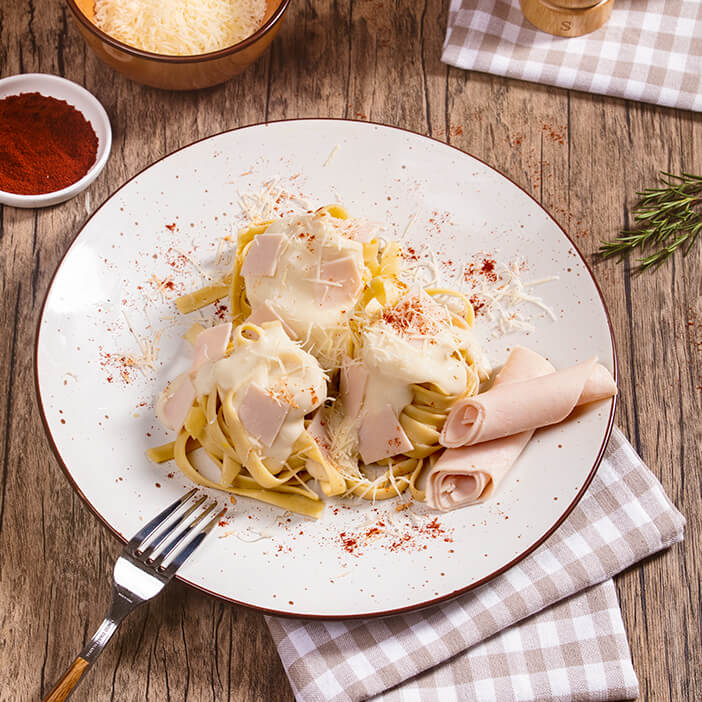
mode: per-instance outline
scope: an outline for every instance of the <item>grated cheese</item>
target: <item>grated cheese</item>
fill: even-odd
[[[423,287],[444,287],[457,289],[468,297],[476,296],[484,302],[484,317],[493,330],[493,336],[500,336],[514,332],[532,332],[536,328],[532,322],[533,317],[524,309],[523,305],[530,305],[539,309],[547,316],[556,322],[556,317],[552,309],[539,296],[529,293],[526,289],[557,280],[559,276],[550,276],[527,282],[522,281],[519,267],[516,262],[505,263],[495,260],[495,279],[491,280],[481,276],[471,281],[467,285],[452,275],[446,282],[434,250],[426,243],[416,245],[423,259],[413,264],[406,264],[399,277],[409,286],[419,285]],[[483,251],[474,255],[479,258]]]
[[[341,147],[338,143],[334,147],[327,158],[323,164],[323,167],[327,167]]]
[[[306,199],[287,192],[281,188],[281,178],[276,176],[263,183],[263,187],[256,191],[240,192],[238,196],[240,208],[245,220],[252,224],[263,222],[279,217],[281,211],[292,211],[302,213],[310,211],[312,204]]]
[[[154,369],[158,357],[161,332],[157,332],[153,340],[140,336],[134,329],[125,312],[122,312],[123,316],[130,332],[140,348],[142,354],[141,358],[132,354],[125,354],[124,357],[130,366],[138,369],[144,373],[144,368]],[[151,323],[149,327],[151,330]]]
[[[152,274],[150,281],[154,284],[154,296],[147,296],[149,301],[153,301],[155,296],[158,295],[162,301],[167,301],[170,297],[169,293],[170,291],[169,284],[173,284],[172,278],[170,276],[162,280],[158,278],[155,274]]]
[[[266,0],[95,0],[95,22],[98,27],[119,41],[144,50],[164,55],[199,55],[232,46],[254,33],[263,23],[266,7]]]
[[[177,247],[173,247],[173,250],[180,256],[193,266],[194,268],[204,281],[211,281],[214,279],[212,275],[206,272],[191,256],[181,249]],[[193,249],[196,248],[193,243]]]
[[[404,241],[406,238],[408,233],[412,227],[415,221],[417,216],[416,211],[409,216],[407,223],[400,239],[400,241]]]
[[[555,322],[556,317],[552,309],[539,297],[527,292],[527,288],[553,281],[558,280],[558,276],[552,276],[525,283],[521,279],[518,265],[514,262],[507,264],[496,262],[495,266],[497,278],[494,282],[484,279],[478,280],[471,292],[485,301],[485,313],[487,320],[496,327],[495,334],[502,335],[514,332],[532,332],[535,328],[530,316],[520,308],[525,303],[540,309]]]
[[[262,540],[273,539],[274,535],[268,532],[264,532],[264,530],[258,531],[252,528],[248,528],[242,532],[236,531],[229,532],[232,534],[239,540],[244,543],[256,543]],[[244,538],[244,535],[251,536],[254,538]]]

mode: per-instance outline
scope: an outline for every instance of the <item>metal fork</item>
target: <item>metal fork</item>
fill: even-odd
[[[193,518],[194,514],[207,498],[203,495],[193,500],[198,490],[193,489],[164,510],[142,528],[128,543],[115,564],[113,579],[112,600],[106,617],[92,638],[81,651],[73,663],[44,699],[44,702],[61,702],[69,697],[86,672],[93,664],[123,619],[140,605],[156,596],[173,577],[178,569],[195,550],[226,512],[226,507],[213,516],[208,517],[217,506],[216,500],[206,506]],[[188,538],[200,527],[193,539]],[[164,565],[170,556],[172,561]]]

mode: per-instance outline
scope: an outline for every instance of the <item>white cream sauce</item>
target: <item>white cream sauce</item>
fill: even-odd
[[[362,286],[358,285],[347,300],[338,300],[336,295],[324,295],[325,286],[340,287],[339,283],[325,283],[321,276],[322,264],[350,257],[361,274],[364,268],[362,243],[351,238],[353,230],[348,221],[337,219],[325,212],[311,214],[290,216],[274,222],[267,230],[267,234],[282,234],[284,238],[278,257],[277,267],[273,276],[247,275],[245,279],[247,297],[254,311],[266,305],[276,313],[303,343],[304,348],[326,360],[324,350],[330,346],[330,334],[344,332],[362,291]]]
[[[411,385],[417,383],[433,383],[449,394],[462,394],[468,385],[470,370],[457,352],[467,347],[466,331],[451,325],[446,310],[424,293],[410,292],[392,309],[400,311],[400,318],[403,305],[410,304],[416,310],[409,315],[410,323],[406,325],[393,323],[394,314],[385,314],[362,332],[361,360],[370,373],[367,385],[363,409],[363,414],[373,414],[389,403],[397,416],[412,400]],[[412,300],[420,301],[418,305],[412,304]]]
[[[290,339],[278,321],[261,325],[262,332],[258,339],[237,341],[231,354],[226,358],[203,365],[196,374],[194,382],[198,395],[210,394],[217,388],[224,390],[233,389],[232,405],[237,412],[250,385],[254,383],[280,402],[290,407],[278,435],[270,447],[265,447],[251,437],[271,467],[281,466],[290,455],[293,445],[304,430],[304,417],[324,403],[327,393],[327,378],[316,359],[302,349],[298,343]]]

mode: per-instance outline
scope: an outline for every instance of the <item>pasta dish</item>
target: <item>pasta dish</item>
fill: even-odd
[[[156,463],[174,459],[181,471],[197,484],[255,499],[304,515],[318,517],[323,509],[322,496],[347,496],[381,501],[408,492],[413,499],[444,511],[487,499],[537,427],[564,420],[576,405],[610,396],[616,390],[608,372],[594,360],[559,373],[538,354],[516,347],[490,389],[481,393],[492,375],[490,366],[474,335],[475,310],[460,291],[419,285],[398,241],[385,241],[368,222],[350,217],[342,207],[336,205],[252,225],[239,233],[233,269],[223,280],[177,299],[178,310],[186,314],[228,297],[232,320],[207,328],[195,323],[186,336],[194,348],[191,369],[174,379],[160,395],[156,412],[163,425],[177,434],[174,441],[148,451]],[[203,467],[203,460],[216,467],[217,477]],[[535,409],[532,398],[546,397]],[[549,382],[545,395],[538,383]]]

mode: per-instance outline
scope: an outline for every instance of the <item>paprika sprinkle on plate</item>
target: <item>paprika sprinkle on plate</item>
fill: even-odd
[[[80,111],[65,101],[42,95],[37,92],[26,92],[0,99],[0,191],[23,195],[38,195],[62,190],[83,178],[95,163],[98,149],[98,138],[93,128]]]

